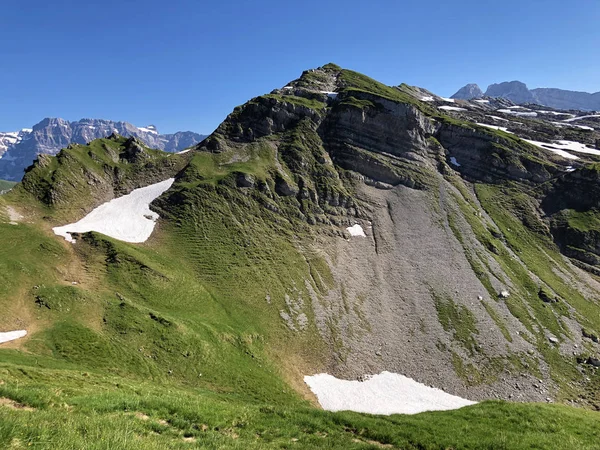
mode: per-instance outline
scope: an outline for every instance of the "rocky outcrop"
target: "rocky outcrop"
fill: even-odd
[[[484,96],[483,92],[477,84],[472,83],[466,85],[457,91],[451,98],[456,99],[469,100],[474,99],[478,99]]]
[[[32,130],[23,130],[18,133],[0,133],[0,142],[6,143],[4,155],[0,144],[0,178],[15,181],[20,181],[26,168],[41,154],[54,155],[71,143],[84,144],[99,138],[106,137],[113,133],[128,137],[132,135],[151,148],[159,149],[171,152],[179,151],[197,144],[206,136],[191,132],[180,132],[173,134],[161,135],[153,125],[138,128],[126,122],[116,122],[108,120],[94,119],[82,119],[76,122],[71,122],[58,118],[46,118],[34,126]]]
[[[555,171],[554,166],[540,158],[535,158],[535,149],[520,141],[502,137],[495,133],[475,127],[456,124],[449,122],[442,124],[436,136],[437,140],[448,152],[450,157],[454,158],[453,162],[454,168],[473,181],[496,182],[507,179],[539,183],[549,180]]]

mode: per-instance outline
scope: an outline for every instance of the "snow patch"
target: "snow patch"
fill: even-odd
[[[330,98],[332,99],[336,99],[338,95],[338,93],[337,92],[325,91],[320,91],[320,93],[325,94]]]
[[[532,140],[522,139],[529,143],[537,146],[546,150],[548,150],[565,158],[575,160],[580,159],[575,155],[573,155],[563,150],[554,144],[541,142]]]
[[[410,378],[397,374],[385,371],[364,381],[350,381],[338,379],[331,375],[322,373],[312,376],[305,376],[304,381],[316,396],[323,409],[330,411],[342,411],[347,410],[372,414],[415,414],[426,411],[457,409],[466,406],[477,403],[449,394],[439,389],[426,386]]]
[[[508,119],[497,116],[491,115],[487,115],[487,117],[489,117],[495,120],[506,121],[504,122],[509,122],[509,120]]]
[[[568,113],[559,112],[553,111],[541,110],[536,111],[541,114],[549,114],[557,116],[573,116],[572,114]]]
[[[60,227],[53,228],[54,233],[65,238],[68,242],[75,242],[70,233],[80,233],[95,231],[119,240],[132,243],[141,243],[146,241],[153,232],[156,220],[159,218],[158,214],[150,210],[149,205],[173,184],[175,179],[171,178],[159,183],[134,190],[129,194],[112,200],[99,206],[78,222]]]
[[[466,109],[464,108],[457,107],[451,106],[447,106],[443,105],[445,106],[440,106],[439,109],[450,111],[466,111]]]
[[[158,133],[154,127],[137,127],[140,131],[152,134],[158,134]]]
[[[450,98],[440,97],[441,100],[446,102],[455,103],[455,99]]]
[[[434,101],[434,97],[432,96],[425,96],[421,98],[421,101],[429,102]]]
[[[17,331],[4,332],[0,332],[0,343],[8,342],[14,340],[21,338],[27,335],[27,331],[25,330],[15,330]]]
[[[573,151],[581,153],[596,155],[600,155],[600,150],[589,147],[586,145],[578,142],[565,140],[557,140],[552,144],[562,149],[567,150]]]
[[[179,154],[183,154],[187,153],[192,149],[188,149],[184,150],[176,153]]]
[[[489,102],[489,100],[481,99],[476,99],[473,101],[479,103],[484,104],[488,104]]]
[[[449,158],[451,159],[450,160],[451,164],[457,167],[459,167],[462,165],[459,163],[458,162],[454,156],[453,156]]]
[[[596,118],[600,117],[600,115],[585,115],[583,116],[573,117],[569,119],[565,119],[564,122],[571,122],[589,118]]]
[[[505,127],[503,127],[492,125],[481,123],[475,123],[478,125],[489,128],[497,130],[500,130],[510,134],[515,134],[511,132]]]
[[[499,109],[495,111],[502,113],[509,114],[511,114],[516,116],[527,117],[537,117],[537,113],[535,112],[520,112],[516,111],[513,109]]]
[[[351,236],[358,237],[366,237],[366,235],[363,229],[360,224],[356,224],[354,225],[345,229],[350,233]]]

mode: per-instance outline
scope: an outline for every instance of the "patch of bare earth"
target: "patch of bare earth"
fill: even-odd
[[[15,410],[28,411],[34,411],[35,409],[17,402],[11,399],[4,397],[0,397],[0,407],[4,407]]]

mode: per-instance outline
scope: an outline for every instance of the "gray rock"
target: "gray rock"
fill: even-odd
[[[497,84],[493,84],[489,86],[485,94],[486,96],[493,97],[500,97],[508,99],[517,104],[526,103],[536,103],[535,98],[524,83],[517,81],[513,81],[509,82],[504,82]]]
[[[278,195],[285,196],[293,196],[297,195],[299,191],[298,187],[294,185],[279,174],[276,179],[275,186],[275,190]]]
[[[554,344],[558,344],[559,342],[559,340],[555,337],[552,336],[548,338],[549,342]]]
[[[254,187],[255,183],[255,179],[252,175],[245,173],[241,173],[241,172],[237,174],[236,181],[237,186],[240,187],[246,188],[250,188]]]
[[[593,357],[589,357],[587,361],[587,363],[595,367],[600,367],[600,359]]]
[[[472,83],[466,85],[457,91],[451,98],[456,99],[468,100],[481,98],[484,94],[483,92],[477,84]]]

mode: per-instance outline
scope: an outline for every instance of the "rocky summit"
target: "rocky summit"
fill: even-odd
[[[467,84],[460,89],[454,94],[450,98],[456,99],[467,100],[480,98],[484,96],[483,92],[477,84]]]
[[[180,448],[194,444],[211,448],[376,448],[494,448],[501,440],[509,448],[591,448],[599,441],[600,374],[596,367],[600,354],[600,206],[596,195],[600,165],[600,121],[596,114],[519,105],[507,98],[447,99],[410,85],[387,86],[362,74],[329,63],[235,108],[211,135],[188,151],[174,154],[152,149],[139,138],[115,135],[62,149],[56,156],[40,155],[19,184],[0,198],[0,300],[3,331],[20,331],[0,347],[0,413],[16,431],[24,427],[54,443],[68,436],[71,447],[81,447],[94,432],[126,448]],[[459,395],[463,409],[390,417],[318,411],[328,403],[305,383],[305,377],[324,373],[365,386],[381,379],[408,380],[435,400]],[[122,229],[108,235],[79,225],[99,221],[115,200],[168,180],[164,192],[146,200],[151,211],[135,220],[153,221],[155,227],[147,242],[132,244],[119,239]],[[14,443],[13,431],[0,435],[2,443]]]
[[[84,144],[96,139],[106,137],[114,132],[124,136],[135,136],[151,147],[169,152],[176,152],[195,145],[205,137],[196,133],[187,131],[170,134],[159,134],[155,126],[137,127],[126,122],[116,122],[108,120],[94,119],[83,119],[75,122],[71,122],[58,118],[46,118],[37,124],[31,129],[24,129],[18,132],[0,132],[0,179],[20,181],[24,171],[35,159],[37,155],[44,154],[54,155],[70,144]]]

